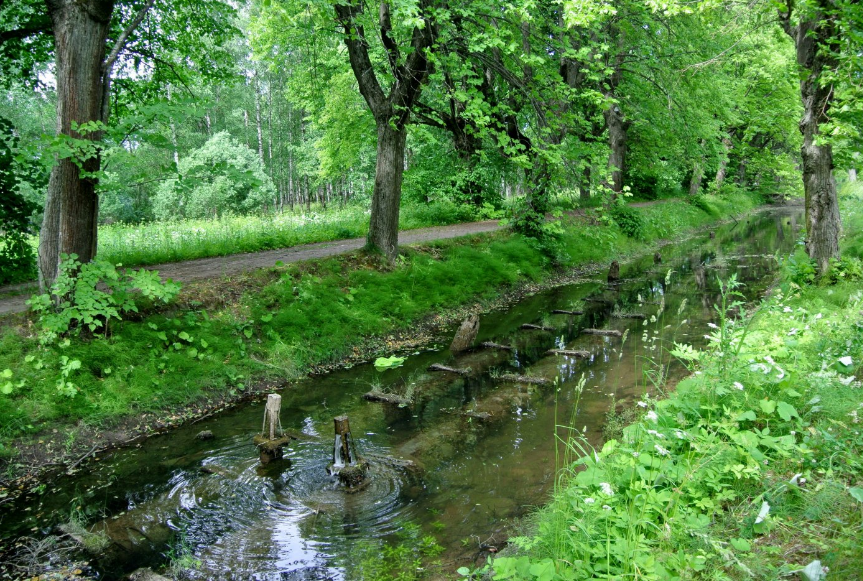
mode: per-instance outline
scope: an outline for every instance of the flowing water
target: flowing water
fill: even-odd
[[[789,254],[797,240],[798,210],[772,210],[717,229],[715,240],[704,235],[663,248],[663,263],[655,265],[652,256],[622,266],[622,282],[610,288],[601,278],[537,293],[504,310],[482,315],[478,340],[513,346],[514,351],[480,349],[454,357],[445,346],[410,355],[402,367],[379,372],[369,364],[289,384],[282,392],[281,424],[303,435],[284,450],[284,459],[262,466],[252,442],[260,427],[265,403],[258,400],[92,463],[79,475],[62,478],[36,498],[31,497],[0,512],[0,536],[48,534],[52,524],[83,506],[95,530],[104,530],[113,542],[96,569],[109,580],[142,565],[159,566],[183,549],[200,562],[190,577],[201,579],[346,579],[360,545],[378,539],[390,543],[404,527],[414,523],[448,549],[442,559],[454,569],[484,555],[483,549],[501,542],[509,531],[507,524],[547,501],[559,460],[555,458],[555,425],[571,423],[597,445],[610,403],[629,408],[653,389],[652,379],[660,370],[674,380],[685,372],[666,352],[672,341],[703,347],[709,323],[717,321],[718,281],[736,273],[748,298],[755,299],[772,280],[777,254]],[[363,488],[348,493],[327,470],[334,460],[333,417],[348,414],[357,451],[370,462],[368,478]],[[361,395],[373,389],[395,392],[414,402],[403,406],[365,401]],[[508,372],[546,379],[552,384],[538,385],[503,379]],[[585,327],[627,331],[625,338],[581,334]],[[472,370],[467,376],[426,370],[433,363]],[[589,351],[587,359],[545,353],[551,348]],[[194,437],[201,430],[211,430],[216,438],[204,442]],[[520,330],[523,323],[539,324],[552,330]],[[583,315],[550,314],[556,309],[585,311]],[[580,380],[585,383],[577,410],[574,406]]]

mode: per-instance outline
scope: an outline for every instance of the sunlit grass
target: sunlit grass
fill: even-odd
[[[366,207],[352,205],[342,208],[314,209],[308,212],[239,216],[228,215],[217,220],[192,219],[141,224],[114,224],[101,226],[99,230],[99,256],[113,263],[128,266],[156,264],[248,252],[253,252],[363,236],[367,234],[370,212]],[[457,223],[479,219],[473,208],[444,202],[423,205],[410,205],[403,207],[400,214],[400,228],[404,230]]]

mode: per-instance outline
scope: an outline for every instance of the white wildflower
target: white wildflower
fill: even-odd
[[[584,499],[584,503],[587,504],[591,504],[595,503],[595,499],[591,498],[592,497],[588,497]]]
[[[793,311],[790,307],[786,306],[785,308],[784,306],[783,312],[788,313],[794,312]]]
[[[614,491],[610,483],[604,482],[600,482],[599,485],[603,494],[607,496],[612,496],[614,495]]]
[[[838,359],[838,360],[841,364],[845,366],[850,367],[853,363],[852,357],[848,356],[844,356],[844,357]]]
[[[719,327],[715,324],[711,322],[709,322],[708,321],[707,326],[713,329],[719,329]]]
[[[648,404],[644,401],[638,401],[637,404],[640,407],[646,408]]]
[[[655,411],[651,410],[646,414],[645,419],[655,422],[658,420],[658,416]]]
[[[658,438],[663,440],[665,436],[655,430],[650,429],[646,431],[648,434]]]
[[[739,390],[743,392],[744,388],[743,384],[738,381],[735,381],[733,384],[734,387]]]
[[[679,439],[684,440],[682,439],[686,439],[686,433],[681,430],[675,430],[675,436]]]
[[[639,452],[632,452],[632,456],[636,458],[640,457],[639,456]]]
[[[654,447],[659,454],[663,456],[665,456],[669,455],[670,451],[661,446],[655,443]]]
[[[609,511],[611,510],[611,506],[607,505],[603,505],[603,507],[602,508],[607,511]]]

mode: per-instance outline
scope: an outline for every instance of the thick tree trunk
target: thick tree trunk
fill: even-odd
[[[825,72],[834,70],[836,66],[835,48],[838,32],[832,5],[825,0],[821,0],[816,4],[824,4],[824,11],[813,15],[796,26],[791,26],[790,13],[780,13],[781,23],[795,43],[798,63],[806,73],[801,79],[800,88],[804,112],[800,125],[803,141],[801,152],[803,164],[807,236],[806,247],[809,257],[815,260],[821,273],[826,272],[831,258],[839,257],[839,239],[841,228],[836,183],[833,173],[832,145],[817,143],[820,123],[827,121],[834,89],[822,76]]]
[[[591,179],[591,167],[589,164],[584,166],[582,179],[579,186],[580,192],[580,198],[582,201],[586,201],[590,199]]]
[[[723,184],[727,174],[728,159],[728,155],[732,147],[731,139],[725,138],[723,139],[724,155],[721,157],[715,178],[714,183],[717,193]]]
[[[105,89],[102,72],[107,34],[114,3],[108,0],[72,1],[47,1],[52,21],[55,40],[57,99],[57,134],[95,141],[101,140],[101,132],[93,132],[83,135],[72,130],[72,125],[101,120],[103,98]],[[58,159],[50,175],[39,245],[39,274],[40,288],[46,292],[57,278],[62,254],[75,254],[82,263],[90,261],[95,255],[98,205],[95,178],[82,176],[82,171],[71,159]],[[89,173],[98,171],[101,160],[95,157],[82,163],[83,171]]]
[[[695,162],[689,188],[689,195],[692,196],[696,195],[699,193],[703,176],[703,171],[701,162]]]
[[[367,247],[371,250],[381,251],[390,262],[397,258],[399,209],[404,163],[404,156],[406,137],[406,129],[396,130],[385,118],[377,122],[378,130],[377,156],[375,180]]]
[[[627,129],[629,124],[624,119],[623,113],[617,104],[613,104],[604,111],[608,132],[609,156],[608,165],[612,181],[611,186],[615,195],[623,191],[623,182],[625,169]]]

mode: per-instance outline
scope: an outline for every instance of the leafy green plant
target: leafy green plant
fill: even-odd
[[[168,304],[179,292],[180,285],[169,280],[162,283],[157,272],[142,269],[119,272],[114,265],[100,259],[83,265],[79,262],[76,255],[63,255],[59,274],[49,293],[33,296],[27,303],[39,317],[43,342],[48,343],[63,335],[70,334],[77,335],[83,330],[93,333],[100,328],[107,335],[111,319],[120,320],[125,313],[139,311],[134,298],[138,294],[152,300]]]
[[[644,221],[639,213],[633,208],[624,204],[613,204],[609,209],[609,214],[612,219],[628,237],[641,240],[645,237],[645,226]]]
[[[375,360],[374,364],[375,368],[379,371],[385,371],[383,370],[399,367],[403,364],[407,357],[399,357],[394,355],[387,357],[379,357]]]

